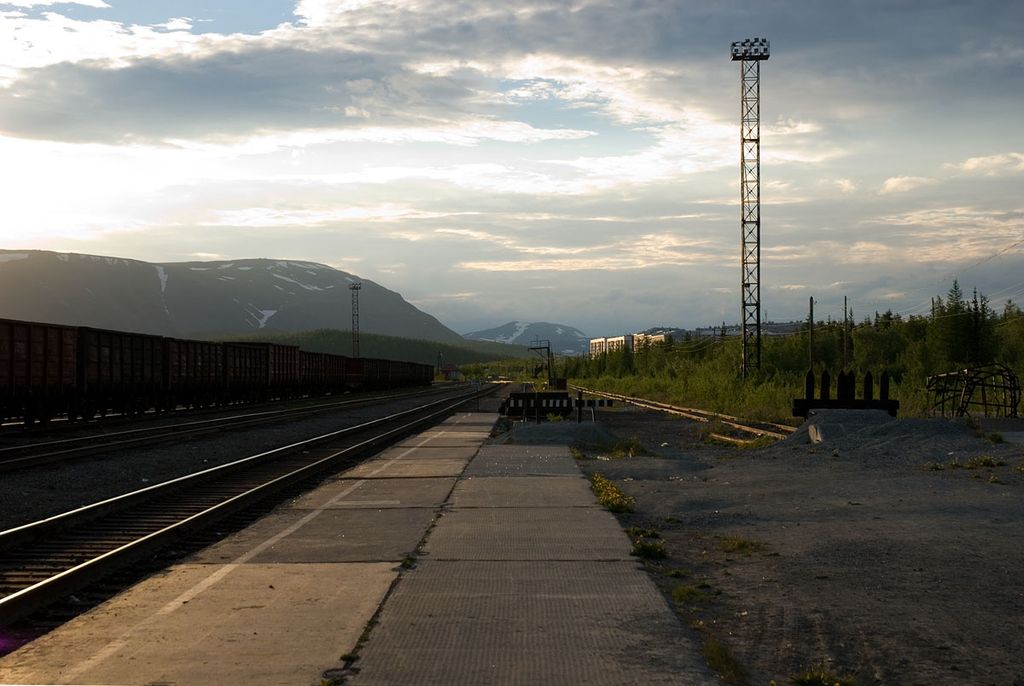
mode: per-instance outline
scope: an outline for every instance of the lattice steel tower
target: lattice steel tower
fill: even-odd
[[[352,356],[356,358],[360,356],[359,345],[359,292],[361,288],[361,282],[355,282],[348,285],[351,293],[352,329]]]
[[[761,358],[760,252],[760,94],[759,69],[760,61],[769,59],[769,40],[761,38],[753,38],[731,43],[731,60],[740,62],[741,90],[741,150],[740,173],[741,217],[741,279],[742,373],[745,378],[748,370],[760,368]]]

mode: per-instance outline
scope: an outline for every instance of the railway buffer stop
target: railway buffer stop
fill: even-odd
[[[583,392],[578,390],[576,398],[572,398],[569,392],[565,390],[521,392],[510,393],[507,399],[501,403],[499,413],[509,418],[540,421],[547,419],[550,415],[566,418],[576,411],[578,421],[582,421],[582,410],[600,407],[609,407],[613,405],[613,400],[601,398],[583,398]]]

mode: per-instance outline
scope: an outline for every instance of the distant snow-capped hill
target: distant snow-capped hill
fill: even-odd
[[[575,328],[567,325],[541,322],[533,323],[513,321],[495,328],[467,333],[462,336],[469,340],[480,340],[530,346],[536,341],[550,341],[552,353],[563,355],[572,355],[586,353],[589,349],[589,339],[587,335]]]
[[[131,259],[42,251],[0,251],[0,318],[42,321],[157,334],[170,336],[247,333],[260,330],[290,332],[324,328],[345,329],[351,328],[351,293],[348,286],[358,278],[323,264],[301,261],[264,259],[154,264]],[[363,278],[359,297],[361,332],[448,342],[462,341],[460,336],[430,315],[415,308],[399,294]]]

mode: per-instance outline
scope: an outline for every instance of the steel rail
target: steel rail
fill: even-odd
[[[277,419],[312,415],[337,409],[370,405],[383,401],[444,392],[432,389],[413,393],[392,393],[296,407],[288,407],[199,420],[192,420],[137,428],[99,434],[92,434],[19,445],[0,447],[0,472],[10,471],[78,458],[106,450],[119,449],[226,430],[233,430]]]
[[[641,407],[678,415],[697,421],[705,423],[716,421],[742,432],[753,434],[757,436],[768,436],[778,439],[782,439],[795,431],[795,427],[771,422],[756,422],[731,415],[693,408],[680,407],[655,401],[618,394],[595,390],[573,385],[572,388],[589,394],[617,400]],[[732,442],[739,440],[715,434],[716,437]],[[761,426],[753,426],[742,422],[752,422]]]
[[[62,514],[0,532],[0,550],[4,550],[0,570],[0,627],[53,600],[80,588],[96,578],[176,538],[183,536],[335,466],[447,415],[474,398],[493,391],[494,387],[466,392],[284,446],[88,505]],[[339,439],[347,440],[344,446],[330,445]]]

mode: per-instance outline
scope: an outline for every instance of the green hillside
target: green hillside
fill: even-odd
[[[367,333],[360,333],[360,353],[362,357],[390,359],[437,365],[439,352],[445,363],[463,364],[485,362],[513,358],[525,358],[530,356],[528,349],[522,346],[482,341],[465,341],[458,345],[432,341],[411,339]],[[278,332],[225,337],[220,340],[251,341],[264,341],[298,346],[310,352],[324,352],[349,356],[352,352],[351,331],[332,329],[319,329],[305,332],[289,333]]]

